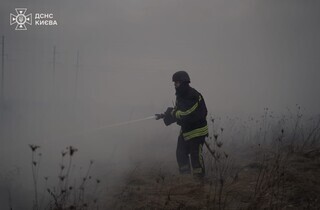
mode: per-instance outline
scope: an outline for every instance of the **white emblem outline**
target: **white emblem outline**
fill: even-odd
[[[15,8],[16,14],[17,15],[10,13],[10,25],[12,25],[17,24],[15,30],[27,30],[26,24],[32,25],[32,14],[30,14],[26,15],[27,8]]]

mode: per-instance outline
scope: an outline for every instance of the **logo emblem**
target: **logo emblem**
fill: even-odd
[[[32,25],[32,14],[28,14],[28,15],[25,14],[27,10],[26,8],[15,8],[16,14],[17,15],[10,13],[10,25],[17,24],[15,30],[27,30],[26,24]]]

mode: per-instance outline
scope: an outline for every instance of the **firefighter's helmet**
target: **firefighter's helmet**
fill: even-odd
[[[187,72],[183,71],[179,71],[175,73],[174,73],[172,77],[172,81],[174,82],[177,81],[182,82],[186,82],[190,83],[190,78]]]

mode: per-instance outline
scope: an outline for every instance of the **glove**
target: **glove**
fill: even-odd
[[[156,120],[163,119],[165,116],[165,114],[155,114],[156,119],[155,117]]]

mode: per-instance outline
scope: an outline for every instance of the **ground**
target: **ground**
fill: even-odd
[[[109,189],[106,201],[107,209],[320,209],[320,147],[302,152],[288,152],[275,155],[271,157],[269,156],[260,161],[239,162],[235,161],[234,167],[236,169],[234,174],[224,178],[223,188],[221,189],[221,179],[216,179],[212,176],[208,175],[204,181],[195,180],[192,176],[186,175],[182,176],[172,171],[165,172],[164,168],[158,169],[136,166],[125,178],[121,184],[118,184]]]

